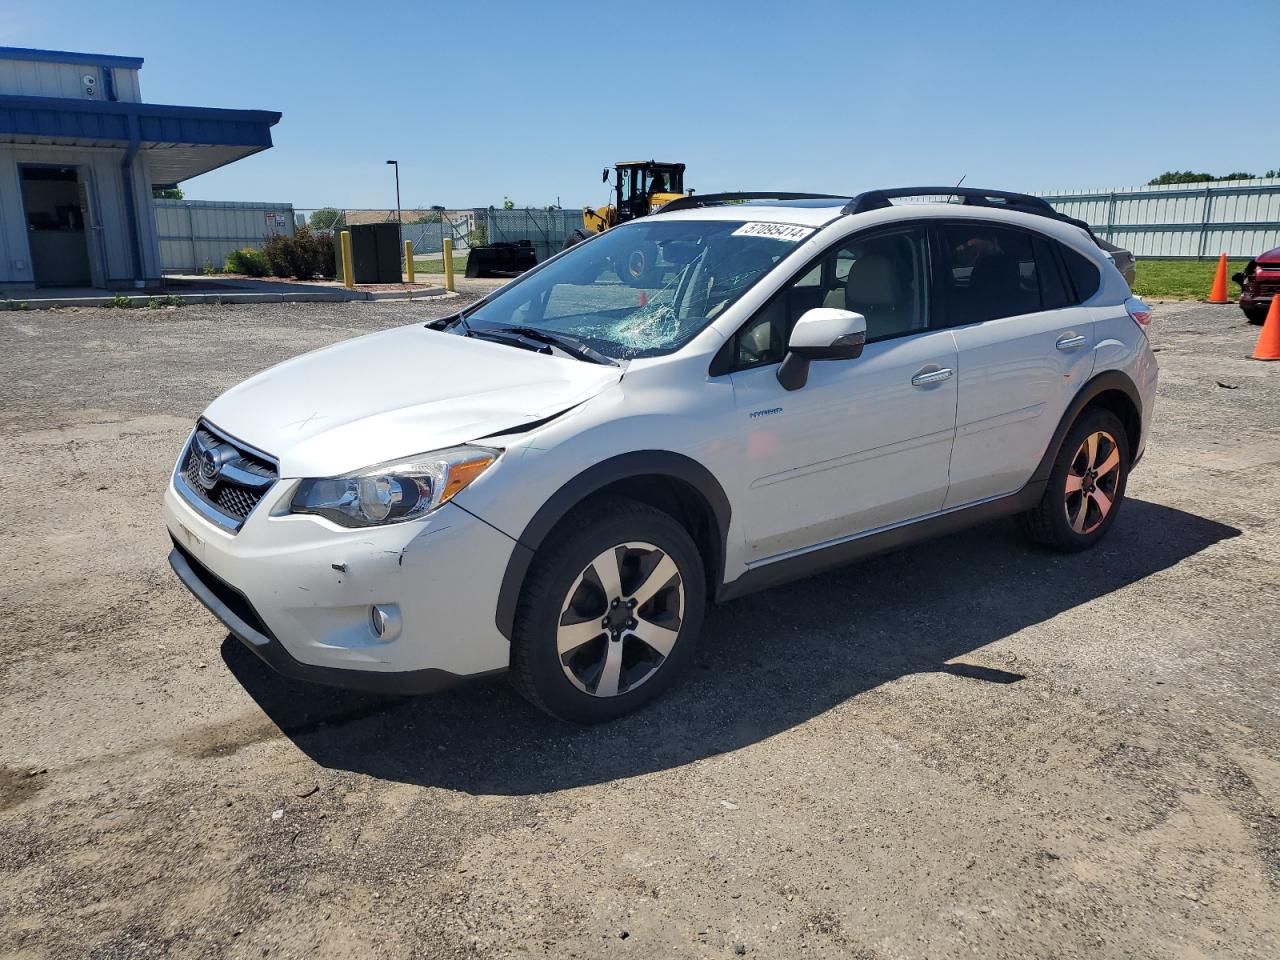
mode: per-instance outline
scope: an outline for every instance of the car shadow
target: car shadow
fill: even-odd
[[[1029,548],[1008,521],[997,522],[748,597],[710,610],[696,660],[680,683],[656,703],[620,721],[587,729],[555,721],[529,706],[502,679],[469,684],[435,696],[412,698],[377,697],[292,681],[277,675],[228,635],[221,650],[227,666],[270,719],[318,764],[390,780],[480,794],[521,795],[560,790],[674,767],[756,742],[796,725],[882,683],[913,673],[944,672],[968,682],[1016,683],[1022,675],[984,665],[951,662],[992,643],[1169,567],[1241,531],[1208,519],[1157,504],[1129,499],[1106,541],[1087,553],[1064,555]]]

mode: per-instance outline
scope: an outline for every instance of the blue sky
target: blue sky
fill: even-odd
[[[143,97],[152,102],[279,110],[273,149],[185,184],[193,198],[292,202],[296,206],[387,206],[395,202],[388,157],[401,160],[403,205],[499,205],[505,195],[523,204],[605,202],[600,169],[616,160],[654,157],[688,163],[687,184],[701,191],[769,188],[842,193],[875,186],[945,182],[1026,190],[1132,185],[1173,167],[1222,172],[1280,167],[1280,124],[1274,123],[1275,59],[1280,50],[1280,12],[1273,0],[1236,0],[1228,14],[1202,2],[826,2],[656,2],[627,4],[485,0],[433,3],[329,2],[105,3],[0,1],[0,44],[142,56]]]

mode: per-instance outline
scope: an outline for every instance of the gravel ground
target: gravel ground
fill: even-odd
[[[1095,552],[1066,558],[1029,549],[1004,521],[713,609],[695,669],[668,697],[636,716],[603,728],[575,729],[542,717],[497,680],[418,700],[382,699],[292,684],[266,672],[180,586],[168,570],[159,496],[184,435],[208,399],[261,367],[320,345],[457,308],[452,302],[366,303],[0,314],[0,732],[0,956],[26,958],[532,956],[567,957],[1275,957],[1280,954],[1280,518],[1280,367],[1243,360],[1256,334],[1234,307],[1162,305],[1153,331],[1163,371],[1155,431],[1114,532]]]

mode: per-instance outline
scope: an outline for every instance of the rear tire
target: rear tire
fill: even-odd
[[[1038,506],[1018,516],[1019,525],[1025,535],[1035,543],[1063,552],[1075,552],[1091,547],[1106,534],[1113,523],[1123,501],[1130,464],[1128,440],[1123,424],[1112,412],[1099,408],[1086,408],[1067,433],[1053,465],[1045,491]]]
[[[573,512],[539,549],[524,585],[513,628],[510,681],[532,704],[560,719],[587,724],[610,720],[635,710],[663,692],[689,660],[702,625],[707,587],[702,559],[689,533],[668,514],[633,500],[604,497]]]

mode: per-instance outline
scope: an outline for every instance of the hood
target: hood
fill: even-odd
[[[461,444],[555,415],[587,399],[621,378],[623,368],[557,357],[414,325],[355,338],[299,357],[269,369],[225,392],[203,414],[217,428],[279,459],[281,477],[334,476],[390,460]]]

